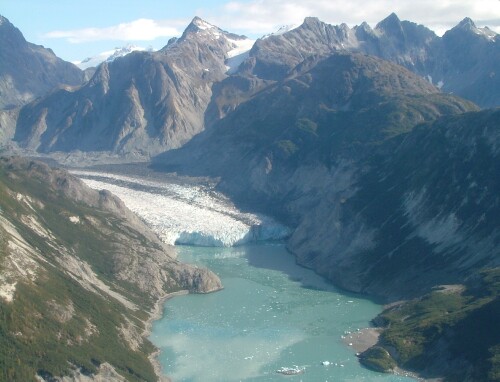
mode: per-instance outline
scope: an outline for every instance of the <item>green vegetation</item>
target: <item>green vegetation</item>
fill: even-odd
[[[123,315],[133,316],[118,303],[110,299],[105,299],[85,290],[74,281],[58,272],[52,271],[46,271],[33,283],[18,283],[14,301],[9,304],[0,304],[0,381],[32,381],[37,373],[43,376],[63,376],[68,374],[70,364],[86,373],[95,372],[97,366],[103,362],[111,363],[118,372],[131,381],[155,381],[156,377],[147,357],[153,346],[148,343],[139,351],[133,352],[122,338],[117,329],[124,323]],[[68,301],[73,301],[75,310],[72,317],[66,322],[61,322],[52,313],[49,301],[54,301],[65,307]],[[134,320],[139,329],[143,327],[142,322]]]
[[[374,346],[363,353],[360,357],[360,362],[366,367],[376,371],[383,372],[390,372],[396,367],[396,363],[390,355],[387,350],[382,347],[378,346]]]
[[[317,127],[318,129],[317,123],[314,122],[306,118],[301,118],[296,121],[296,128],[304,132],[312,134],[317,136]]]
[[[288,140],[281,140],[277,142],[277,145],[281,151],[282,151],[285,157],[289,157],[296,153],[298,149],[298,148],[292,141]]]
[[[363,364],[376,370],[388,370],[391,363],[387,352],[381,350],[380,346],[394,354],[398,365],[409,370],[422,371],[432,377],[442,373],[448,375],[447,380],[458,381],[466,374],[471,375],[472,380],[485,381],[499,380],[500,372],[500,333],[498,329],[498,319],[500,315],[500,267],[481,272],[480,276],[465,289],[459,286],[450,286],[432,292],[420,298],[387,309],[379,317],[385,324],[386,328],[382,334],[378,346],[369,350],[362,355],[361,360]]]
[[[36,278],[18,278],[13,302],[0,301],[0,381],[34,381],[37,374],[47,378],[67,375],[73,370],[78,369],[87,374],[93,373],[104,362],[110,363],[128,381],[153,381],[157,378],[147,356],[155,349],[147,339],[134,351],[121,333],[120,328],[131,324],[139,335],[144,331],[144,322],[153,303],[153,298],[140,290],[134,283],[119,280],[115,275],[115,266],[112,254],[124,249],[115,246],[123,235],[134,236],[136,245],[146,245],[146,239],[128,227],[116,216],[104,210],[96,209],[67,197],[61,192],[56,191],[35,171],[7,171],[0,162],[0,214],[13,224],[19,235],[42,257],[31,256],[37,265]],[[105,293],[86,289],[58,264],[57,260],[65,251],[89,264],[98,277],[124,295],[139,307],[140,311],[133,311]],[[6,241],[9,237],[0,224],[0,272],[5,272],[5,260],[11,253]],[[54,238],[49,239],[38,234],[22,221],[26,216],[32,216],[41,226],[49,229]],[[69,216],[78,216],[83,221],[90,219],[97,224],[74,224],[69,222]]]

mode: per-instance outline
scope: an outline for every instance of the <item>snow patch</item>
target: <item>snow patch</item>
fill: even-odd
[[[124,202],[126,206],[142,218],[159,236],[164,242],[172,245],[177,244],[187,244],[203,246],[227,247],[251,242],[283,239],[291,233],[288,228],[266,216],[241,212],[232,205],[229,200],[209,187],[198,185],[182,185],[170,183],[163,183],[106,173],[99,173],[80,171],[73,171],[74,175],[81,177],[86,184],[95,189],[106,189],[116,195]]]
[[[203,30],[214,29],[218,29],[217,27],[199,18],[195,20],[194,23],[199,29]]]
[[[75,224],[79,224],[80,222],[80,217],[78,216],[70,216],[69,219],[71,223]]]
[[[248,57],[249,53],[255,42],[255,40],[250,39],[246,39],[236,40],[227,38],[227,39],[232,45],[234,48],[227,53],[228,58],[225,63],[227,70],[227,74],[231,74],[235,73],[242,62]]]
[[[483,36],[484,37],[490,41],[495,41],[496,38],[498,34],[489,28],[487,27],[483,27],[485,28],[475,28],[474,32],[479,35]]]
[[[281,35],[297,28],[301,25],[298,24],[291,24],[287,25],[283,25],[279,27],[276,31],[269,34],[264,35],[261,39],[265,39],[271,36],[274,36]]]
[[[72,63],[79,67],[80,69],[84,70],[92,67],[96,67],[104,62],[111,62],[117,58],[122,57],[126,55],[135,51],[153,51],[152,47],[145,48],[130,44],[123,47],[117,47],[111,50],[105,51],[93,56],[80,61],[73,61]]]

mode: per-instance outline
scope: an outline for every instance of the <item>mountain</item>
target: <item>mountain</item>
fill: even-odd
[[[339,52],[361,53],[379,57],[398,64],[421,76],[445,92],[459,95],[474,101],[484,107],[500,104],[500,88],[497,84],[499,41],[495,33],[487,29],[476,28],[471,21],[464,21],[440,38],[426,27],[407,21],[401,21],[394,13],[372,28],[367,23],[351,28],[344,24],[337,26],[328,25],[313,17],[307,17],[302,25],[259,39],[251,46],[253,41],[224,31],[198,18],[194,19],[180,38],[171,40],[167,46],[157,52],[136,52],[100,66],[88,83],[76,90],[62,89],[24,107],[18,117],[14,140],[23,147],[45,153],[57,151],[108,152],[131,158],[146,158],[166,150],[180,147],[201,131],[208,128],[260,92],[291,75],[299,65],[309,65],[312,60]],[[469,52],[467,61],[463,52]]]
[[[471,104],[459,98],[440,93],[425,80],[383,60],[357,54],[338,53],[317,62],[247,101],[209,130],[202,133],[180,149],[167,152],[155,159],[155,168],[190,175],[211,175],[220,179],[219,187],[242,207],[266,212],[280,218],[295,230],[286,245],[301,265],[311,268],[344,289],[379,297],[388,302],[411,300],[387,309],[375,322],[385,327],[378,345],[360,356],[363,364],[377,370],[391,371],[397,365],[432,378],[445,377],[449,380],[496,380],[498,376],[499,339],[495,332],[499,314],[497,276],[500,265],[500,202],[498,198],[500,190],[500,109],[479,111]]]
[[[465,18],[462,22],[444,34],[442,38],[443,51],[449,63],[442,74],[443,90],[454,93],[471,100],[483,107],[493,107],[500,106],[500,96],[498,92],[500,85],[500,38],[498,34],[488,28],[477,28],[471,19]]]
[[[15,27],[4,17],[0,15],[0,109],[8,109],[23,105],[37,97],[44,95],[56,87],[81,85],[83,79],[83,73],[74,65],[59,58],[49,49],[27,42],[20,31]]]
[[[57,380],[156,381],[158,378],[148,357],[155,349],[145,337],[146,321],[150,319],[159,300],[169,293],[181,290],[203,293],[221,289],[219,278],[207,270],[182,264],[175,259],[171,248],[164,245],[122,202],[107,191],[98,192],[87,187],[81,181],[62,170],[52,169],[42,163],[20,158],[0,158],[0,302],[0,336],[2,343],[0,350],[0,381]]]
[[[310,268],[342,288],[395,302],[404,298],[408,302],[386,310],[379,318],[386,328],[377,347],[362,356],[366,364],[388,369],[397,365],[438,376],[468,375],[469,380],[483,380],[497,373],[498,343],[495,336],[466,346],[459,336],[484,339],[498,308],[496,277],[500,263],[499,139],[500,109],[483,110],[460,96],[467,96],[484,106],[499,105],[498,68],[498,35],[466,19],[441,38],[426,28],[391,15],[372,29],[365,23],[353,28],[329,25],[308,17],[301,26],[259,40],[245,53],[247,39],[223,31],[196,17],[179,39],[173,39],[159,52],[135,52],[99,66],[92,79],[77,90],[60,89],[21,108],[14,138],[20,145],[41,152],[103,151],[146,158],[156,153],[154,166],[165,171],[219,178],[218,187],[242,207],[271,214],[295,229],[287,244],[299,263]],[[476,319],[485,326],[478,331],[471,324]],[[393,329],[398,327],[405,337],[397,336]]]
[[[245,65],[245,71],[264,79],[280,80],[306,57],[313,55],[321,55],[344,50],[372,55],[394,62],[429,80],[446,92],[453,93],[470,100],[483,107],[500,106],[500,94],[497,89],[499,66],[500,39],[496,33],[487,28],[477,28],[469,18],[465,19],[441,38],[426,27],[407,21],[401,21],[393,12],[373,29],[366,23],[350,28],[346,25],[335,26],[324,23],[313,17],[308,17],[301,26],[285,33],[258,40],[250,52],[249,57]]]
[[[181,149],[164,153],[156,159],[157,166],[166,170],[221,177],[220,187],[241,203],[272,212],[296,228],[288,244],[300,264],[310,267],[346,289],[396,300],[429,289],[441,281],[458,279],[473,272],[482,264],[491,264],[498,257],[494,245],[497,233],[490,232],[475,236],[479,217],[469,211],[466,217],[457,210],[461,204],[466,211],[473,199],[465,196],[481,159],[481,178],[476,180],[477,188],[485,187],[484,204],[476,204],[478,213],[495,214],[498,206],[493,198],[498,187],[495,180],[497,159],[491,151],[497,139],[498,113],[461,115],[464,111],[477,110],[472,104],[453,96],[443,94],[423,79],[398,66],[377,58],[358,54],[337,53],[308,67],[243,104],[213,128],[199,135]],[[438,120],[462,127],[453,132],[459,137],[451,143],[452,126],[442,133]],[[469,146],[477,148],[477,157],[471,156],[470,171],[465,158]],[[485,220],[487,226],[498,227],[498,222]],[[440,235],[449,243],[436,241]],[[475,243],[482,242],[482,251]]]
[[[20,114],[14,139],[23,146],[43,152],[56,151],[110,151],[116,153],[146,156],[180,146],[204,129],[204,112],[211,99],[212,85],[226,77],[225,60],[229,58],[229,53],[238,47],[238,43],[247,39],[223,31],[196,17],[179,39],[172,39],[166,47],[156,52],[135,52],[99,66],[91,80],[76,91],[62,89],[23,108]]]
[[[146,48],[129,44],[122,47],[117,47],[112,50],[102,52],[97,55],[86,58],[80,61],[72,62],[78,67],[83,70],[90,68],[96,67],[103,62],[110,62],[119,57],[122,57],[126,55],[135,51],[152,51],[151,47],[147,49]]]

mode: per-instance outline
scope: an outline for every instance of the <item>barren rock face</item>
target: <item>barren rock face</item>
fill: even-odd
[[[249,49],[248,39],[224,31],[198,18],[194,19],[180,38],[171,40],[167,46],[157,52],[135,52],[99,66],[89,81],[77,89],[60,89],[22,108],[18,116],[0,116],[0,122],[6,124],[11,139],[15,127],[14,140],[23,147],[42,152],[104,152],[136,160],[149,158],[164,151],[181,147],[198,134],[223,119],[262,91],[303,71],[305,67],[311,68],[321,59],[340,53],[358,53],[380,58],[404,67],[445,93],[451,93],[468,99],[483,107],[500,105],[499,67],[500,41],[497,34],[486,28],[477,28],[471,20],[465,20],[441,37],[421,25],[399,19],[394,13],[372,28],[365,23],[355,27],[329,25],[313,17],[307,17],[302,25],[283,34],[273,35],[257,40],[250,51],[242,53],[236,61],[233,55],[243,46]],[[336,84],[331,93],[343,84]]]
[[[16,28],[5,18],[0,16],[0,101],[0,109],[11,109],[25,104],[37,97],[46,94],[53,89],[59,86],[77,86],[83,82],[83,72],[74,65],[59,58],[49,49],[27,42],[20,31]]]
[[[79,150],[84,151],[107,151],[120,154],[132,154],[140,156],[148,156],[165,150],[179,147],[205,128],[204,115],[212,95],[212,85],[226,77],[225,59],[243,37],[227,33],[196,17],[180,38],[172,41],[159,52],[135,52],[111,62],[100,65],[91,80],[76,92],[58,91],[40,102],[32,104],[23,110],[18,121],[15,139],[25,146],[42,152]]]

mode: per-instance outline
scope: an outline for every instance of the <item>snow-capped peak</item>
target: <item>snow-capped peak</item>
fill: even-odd
[[[482,28],[476,28],[476,33],[482,35],[491,41],[495,40],[495,39],[498,35],[497,33],[486,26]]]
[[[96,67],[103,62],[110,62],[114,60],[119,57],[122,57],[134,51],[150,51],[153,49],[151,47],[147,48],[137,46],[130,44],[123,47],[117,47],[112,50],[102,52],[94,56],[85,59],[81,61],[74,61],[73,63],[81,69],[84,70],[91,67]]]
[[[473,21],[473,20],[468,17],[466,17],[455,27],[451,30],[460,30],[470,32],[485,38],[491,41],[493,41],[497,38],[498,34],[486,26],[484,27],[477,27]]]
[[[263,39],[267,38],[271,36],[281,35],[294,29],[295,29],[301,25],[295,24],[290,24],[288,25],[283,25],[281,26],[274,32],[264,35],[262,38]]]
[[[179,40],[181,41],[187,38],[198,35],[205,36],[210,38],[219,39],[221,35],[226,33],[216,26],[211,24],[200,18],[196,16],[188,26]]]
[[[215,28],[218,29],[217,27],[196,16],[192,21],[192,24],[198,27],[199,29],[204,30],[211,29]]]

